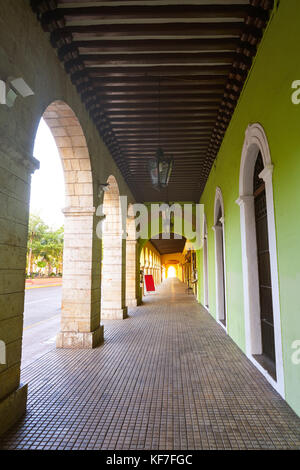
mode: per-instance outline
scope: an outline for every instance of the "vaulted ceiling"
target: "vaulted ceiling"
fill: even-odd
[[[50,32],[50,39],[85,104],[101,135],[137,200],[142,201],[176,200],[181,201],[198,201],[234,110],[268,19],[274,0],[147,0],[110,0],[102,1],[64,0],[32,0],[31,4],[45,31]],[[160,192],[152,188],[147,161],[154,156],[159,145],[163,147],[166,155],[174,157],[174,165],[168,189]]]

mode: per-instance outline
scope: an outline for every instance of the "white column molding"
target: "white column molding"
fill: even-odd
[[[261,125],[256,123],[247,127],[241,158],[239,189],[239,197],[236,202],[240,207],[243,277],[245,325],[246,353],[249,358],[279,393],[284,397],[284,379],[280,311],[278,275],[275,220],[272,177],[274,168],[272,162],[267,137]],[[273,307],[275,348],[276,354],[276,382],[267,372],[252,356],[256,354],[261,354],[262,348],[260,316],[260,305],[256,231],[253,189],[253,179],[255,163],[260,150],[265,168],[258,176],[265,181],[269,246],[270,258]]]
[[[241,224],[243,280],[244,298],[245,325],[246,347],[246,354],[249,356],[253,354],[261,354],[262,350],[261,337],[260,306],[259,293],[259,283],[258,270],[257,251],[256,232],[254,202],[254,195],[250,196],[241,196],[237,201],[240,207]]]
[[[272,178],[274,167],[272,164],[268,164],[270,165],[265,166],[264,170],[259,174],[259,178],[263,179],[266,184],[270,182],[272,179]]]
[[[209,284],[208,267],[209,263],[208,262],[208,241],[207,224],[207,220],[205,214],[204,217],[204,232],[203,253],[203,289],[204,293],[203,297],[204,305],[208,310],[209,307]]]
[[[216,191],[214,207],[214,226],[212,227],[215,233],[215,265],[216,299],[216,317],[221,326],[227,331],[228,320],[227,316],[226,275],[225,241],[225,229],[224,206],[222,193],[221,189],[217,186]],[[220,209],[221,211],[221,217],[219,217]],[[226,322],[226,326],[224,326],[224,319]]]

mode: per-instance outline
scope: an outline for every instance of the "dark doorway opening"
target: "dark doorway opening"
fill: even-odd
[[[276,380],[276,367],[275,350],[274,327],[273,310],[272,289],[268,229],[267,210],[265,184],[263,180],[259,178],[259,175],[264,168],[263,160],[260,152],[256,161],[254,175],[254,194],[256,231],[259,283],[260,311],[262,350],[262,354],[254,356],[257,361],[265,368],[272,377]]]

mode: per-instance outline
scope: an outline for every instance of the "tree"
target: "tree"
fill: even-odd
[[[28,245],[27,267],[28,266],[27,272],[29,276],[32,272],[32,268],[34,256],[38,255],[40,241],[43,235],[47,231],[48,227],[38,215],[31,214],[29,218],[29,224]]]
[[[33,263],[36,263],[39,268],[48,267],[48,275],[52,274],[54,267],[58,272],[62,272],[63,247],[64,231],[63,227],[55,231],[49,228],[38,215],[31,214],[29,221],[28,252],[27,250],[27,272],[29,276],[33,271]]]

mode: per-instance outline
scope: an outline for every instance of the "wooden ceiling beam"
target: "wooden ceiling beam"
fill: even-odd
[[[158,147],[162,147],[166,156],[174,151],[186,152],[190,151],[197,152],[207,149],[208,143],[207,141],[201,142],[192,142],[190,143],[183,141],[180,142],[176,142],[167,144],[168,143],[160,144],[154,141],[153,145],[149,144],[141,145],[120,145],[123,153],[128,156],[133,155],[139,154],[140,155],[149,153],[149,152],[155,156]]]
[[[141,21],[150,20],[172,20],[177,19],[181,21],[184,19],[186,20],[190,18],[194,21],[198,19],[202,21],[221,19],[234,19],[239,20],[244,19],[250,11],[249,5],[180,5],[176,5],[176,9],[173,5],[128,5],[124,6],[120,5],[112,6],[103,5],[95,6],[84,6],[84,5],[73,7],[63,5],[59,7],[59,12],[65,17],[67,21],[72,21],[73,25],[77,20],[81,21],[83,20],[100,21],[104,21],[109,24],[119,20],[137,20]]]
[[[167,111],[168,112],[161,111],[160,116],[162,125],[168,125],[168,122],[183,120],[193,121],[197,118],[198,122],[203,121],[210,120],[217,117],[217,112],[214,110],[199,110],[195,111],[192,110],[188,112],[182,112],[179,114],[173,112]],[[132,110],[124,112],[125,111],[117,111],[115,110],[107,112],[106,114],[112,121],[126,119],[130,124],[130,120],[140,120],[140,122],[147,121],[156,121],[158,125],[158,116],[157,111],[150,111],[141,109],[139,110]]]
[[[118,139],[119,144],[122,146],[127,145],[146,145],[153,144],[157,145],[158,140],[161,146],[168,145],[172,144],[176,142],[180,142],[184,139],[185,141],[194,142],[200,142],[207,141],[207,137],[212,135],[209,132],[204,135],[196,135],[195,137],[182,135],[176,136],[174,135],[170,137],[162,136],[159,137],[158,134],[151,136],[144,136],[128,137],[120,136]]]
[[[151,38],[160,38],[174,36],[174,39],[184,37],[191,37],[201,38],[225,36],[227,38],[231,38],[240,37],[244,27],[244,22],[232,21],[234,22],[206,22],[208,23],[195,22],[169,23],[171,22],[161,23],[132,23],[110,24],[91,24],[67,25],[62,29],[62,33],[71,33],[75,40],[82,40],[83,37],[95,39],[100,38],[124,38],[128,39],[138,37],[142,39]]]
[[[140,87],[151,86],[154,82],[157,86],[160,81],[161,86],[171,87],[182,86],[196,86],[201,85],[205,86],[218,85],[225,85],[227,80],[227,75],[204,74],[191,76],[183,74],[171,77],[165,77],[163,74],[154,76],[149,75],[139,76],[138,78],[134,77],[125,76],[121,78],[117,77],[110,77],[94,78],[91,83],[93,88],[102,87]]]
[[[86,54],[89,53],[108,53],[112,54],[129,53],[133,54],[142,52],[146,53],[155,52],[159,53],[164,52],[192,52],[211,51],[215,52],[226,51],[236,51],[240,40],[236,38],[203,38],[201,39],[179,39],[174,40],[170,39],[148,40],[132,40],[124,42],[124,40],[111,40],[107,41],[102,39],[84,41],[86,40],[81,40],[73,41],[74,46],[78,48],[80,53]]]
[[[148,126],[146,123],[146,128],[141,127],[139,128],[118,128],[114,125],[114,131],[116,136],[125,137],[134,137],[153,136],[158,135],[159,131],[161,136],[187,135],[194,134],[199,135],[209,133],[211,132],[212,126],[210,125],[195,126],[191,128],[183,128],[179,125],[173,129],[173,125],[171,128],[162,128],[158,126]]]
[[[147,120],[147,121],[141,120],[141,122],[133,121],[126,123],[123,121],[113,121],[112,125],[115,132],[135,132],[142,133],[143,131],[148,132],[152,132],[156,131],[160,128],[161,132],[168,131],[176,132],[179,130],[190,130],[199,131],[207,129],[211,129],[214,123],[212,119],[198,121],[200,120],[193,120],[188,121],[182,120],[173,120],[172,122],[168,123],[161,122],[160,127],[157,122]]]
[[[108,114],[112,112],[137,112],[141,110],[144,112],[153,111],[157,112],[157,119],[159,112],[182,111],[188,112],[189,110],[208,111],[215,111],[219,109],[220,105],[216,102],[187,103],[186,104],[182,103],[171,102],[161,103],[160,111],[156,103],[148,103],[144,105],[141,103],[134,103],[131,107],[128,103],[112,105],[114,104],[109,104],[104,108]]]
[[[211,135],[210,129],[206,130],[200,131],[186,131],[178,132],[180,131],[175,131],[171,133],[165,133],[159,132],[161,140],[167,139],[171,139],[178,138],[176,139],[185,138],[185,139],[192,138],[197,138]],[[158,132],[130,133],[126,133],[114,132],[119,141],[130,140],[140,140],[144,141],[144,139],[158,138]]]
[[[123,77],[146,77],[150,76],[163,77],[183,76],[188,75],[190,76],[195,75],[228,75],[232,68],[231,65],[210,65],[178,66],[174,65],[174,66],[169,65],[165,66],[161,65],[162,66],[136,67],[123,67],[119,68],[111,67],[87,67],[87,70],[91,79],[100,77],[100,78],[104,77],[108,78],[113,77],[119,77],[123,79]]]
[[[205,156],[205,152],[201,149],[194,151],[196,150],[191,149],[187,149],[187,153],[186,154],[181,151],[173,154],[174,164],[174,170],[179,167],[176,165],[184,165],[185,163],[190,164],[192,163],[197,165],[199,163],[200,165]],[[148,164],[148,160],[156,155],[150,150],[148,155],[143,155],[138,153],[134,153],[131,155],[129,155],[128,162],[129,165],[136,165],[145,163]],[[168,157],[169,153],[170,152],[166,151],[165,153]],[[138,167],[142,170],[142,166]]]
[[[168,128],[174,126],[178,128],[192,125],[200,127],[204,125],[209,126],[215,123],[215,115],[212,113],[203,113],[203,115],[193,117],[185,116],[179,115],[181,116],[176,115],[169,113],[171,114],[160,114],[160,119],[161,117],[160,124],[156,116],[152,115],[148,117],[142,114],[137,116],[131,114],[126,117],[115,115],[111,115],[111,123],[115,129],[115,127],[120,127],[120,129],[126,128],[130,129],[131,128],[139,129],[145,126],[145,130],[154,127]]]
[[[199,157],[203,155],[207,148],[207,146],[203,146],[203,148],[199,146],[195,147],[197,148],[182,149],[176,148],[177,149],[170,148],[172,149],[165,149],[166,156],[167,155],[172,152],[172,156],[180,155],[181,156],[183,155]],[[124,150],[123,153],[127,158],[134,157],[137,155],[140,157],[147,157],[147,156],[151,157],[155,156],[156,151],[157,147],[155,149],[151,149],[145,150],[147,149]]]
[[[145,2],[125,1],[89,2],[81,0],[32,0],[31,4],[44,30],[50,32],[50,41],[57,50],[58,56],[81,97],[102,138],[137,200],[157,200],[163,196],[172,199],[197,200],[204,187],[212,165],[234,110],[273,5],[271,0],[217,0],[188,5],[170,0]],[[146,166],[149,159],[155,155],[160,128],[160,141],[167,155],[173,154],[175,161],[168,192],[157,193],[153,189]],[[158,85],[160,89],[158,100]]]
[[[177,53],[167,54],[163,53],[129,54],[129,53],[121,55],[103,54],[81,54],[80,58],[84,62],[87,67],[102,67],[100,66],[115,67],[142,66],[173,65],[191,65],[189,64],[199,65],[203,64],[206,65],[231,64],[236,57],[236,52],[203,52],[201,53]]]
[[[161,98],[174,94],[184,96],[189,95],[191,96],[199,94],[206,94],[209,96],[212,94],[223,94],[225,89],[224,84],[196,85],[191,87],[189,83],[186,83],[182,85],[175,84],[175,86],[162,86],[147,84],[141,83],[137,86],[131,86],[131,85],[115,87],[116,86],[95,86],[93,90],[90,90],[90,94],[98,92],[100,97],[108,98],[113,97],[128,97],[135,96],[139,98],[148,98],[158,92],[158,88]]]
[[[101,95],[100,93],[96,96],[99,96],[99,102],[103,103],[103,105],[109,104],[136,103],[144,103],[146,104],[151,103],[155,104],[155,103],[163,105],[166,102],[183,102],[207,102],[209,101],[220,102],[223,96],[223,93],[213,93],[191,94],[171,94],[159,96],[159,94],[149,95],[134,96],[129,96],[125,94],[121,96],[111,96]]]

